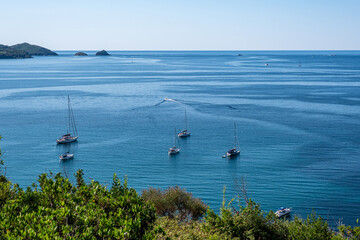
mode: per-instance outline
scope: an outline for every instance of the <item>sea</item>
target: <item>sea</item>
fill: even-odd
[[[35,57],[31,59],[0,60],[0,144],[6,175],[12,182],[26,188],[37,182],[38,176],[43,173],[61,173],[74,181],[74,175],[78,169],[83,169],[86,181],[96,180],[110,187],[115,173],[123,181],[127,177],[128,185],[139,192],[150,187],[165,189],[177,185],[201,199],[218,213],[224,198],[227,203],[241,194],[241,186],[245,187],[249,198],[260,204],[263,211],[277,210],[281,206],[292,208],[292,217],[297,216],[305,218],[314,211],[334,226],[340,223],[355,225],[360,213],[360,51],[108,51],[112,56],[95,56],[95,51],[86,51],[89,55],[82,57],[74,56],[75,51],[58,51],[59,57]],[[55,140],[68,131],[68,95],[70,99],[79,137],[78,142],[70,145],[57,145]],[[234,134],[241,151],[240,155],[234,159],[222,158],[226,151],[234,146]],[[174,135],[185,128],[185,109],[187,114],[188,129],[192,136],[180,140]],[[59,155],[67,151],[74,152],[74,159],[59,162]],[[168,156],[168,149],[176,143],[181,150],[176,156]]]

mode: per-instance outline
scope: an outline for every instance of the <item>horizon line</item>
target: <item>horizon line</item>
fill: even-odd
[[[297,50],[290,50],[292,49],[284,50],[279,50],[275,49],[271,50],[127,50],[111,49],[107,50],[103,49],[102,50],[94,49],[81,50],[71,49],[66,49],[61,50],[51,50],[54,51],[103,51],[101,50],[110,51],[195,51],[218,51],[360,51],[360,49],[338,49],[330,50],[332,49],[322,50],[315,49]]]

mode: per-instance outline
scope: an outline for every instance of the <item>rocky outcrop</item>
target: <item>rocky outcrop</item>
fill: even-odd
[[[82,52],[79,52],[75,53],[75,56],[88,56],[86,53]]]
[[[98,52],[97,51],[96,56],[110,56],[110,54],[109,54],[104,50]]]

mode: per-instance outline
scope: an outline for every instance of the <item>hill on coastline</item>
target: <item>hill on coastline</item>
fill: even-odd
[[[58,54],[46,48],[35,45],[30,44],[25,42],[25,43],[18,44],[11,46],[13,48],[17,50],[22,50],[28,52],[30,55],[35,56],[57,56]]]
[[[18,59],[27,58],[31,58],[31,56],[28,52],[21,50],[15,49],[11,47],[5,45],[1,45],[0,43],[0,59]]]
[[[11,46],[1,45],[0,43],[0,59],[15,59],[30,58],[33,56],[57,56],[58,54],[46,48],[35,45],[32,45],[28,43],[21,43],[23,44],[18,44]]]

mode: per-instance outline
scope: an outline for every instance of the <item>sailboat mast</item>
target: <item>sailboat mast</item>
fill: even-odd
[[[72,107],[71,109],[72,119],[74,131],[75,136],[78,136],[77,128],[76,125],[73,112]]]
[[[234,146],[236,149],[236,141],[237,143],[236,134],[236,124],[234,121]]]
[[[174,145],[176,148],[176,129],[175,127],[174,136]]]
[[[71,104],[70,102],[70,113],[71,119],[72,129],[74,133],[75,136],[79,136],[78,135],[77,129],[74,116],[73,111]]]
[[[71,122],[70,115],[70,99],[68,94],[68,132],[69,134],[71,130],[71,126],[69,125],[71,125],[70,120]]]
[[[188,128],[187,123],[187,118],[186,107],[185,110],[185,130],[189,129]]]

